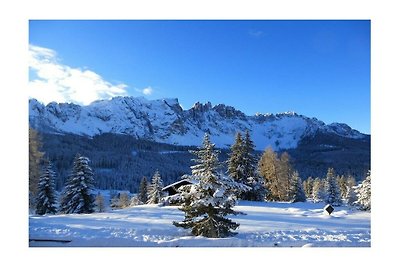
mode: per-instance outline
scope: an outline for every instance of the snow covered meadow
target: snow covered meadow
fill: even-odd
[[[185,214],[175,206],[162,206],[154,204],[140,205],[118,210],[110,210],[103,213],[50,215],[41,216],[29,215],[29,238],[45,240],[65,240],[72,241],[67,243],[55,242],[30,241],[28,246],[35,247],[44,246],[75,247],[218,247],[371,247],[371,225],[370,221],[371,213],[358,210],[345,206],[335,207],[335,211],[330,215],[323,211],[324,203],[301,202],[297,203],[239,201],[234,210],[246,213],[235,216],[228,216],[240,225],[235,236],[226,238],[209,238],[192,236],[189,230],[173,226],[172,221],[181,221]]]

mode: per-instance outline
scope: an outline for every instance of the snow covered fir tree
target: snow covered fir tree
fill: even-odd
[[[239,133],[236,134],[235,141],[231,148],[231,152],[229,158],[227,162],[228,168],[227,172],[229,176],[233,178],[236,182],[244,184],[251,188],[251,189],[244,192],[237,192],[239,199],[249,200],[260,201],[264,200],[266,190],[259,175],[258,175],[256,170],[257,166],[257,161],[253,154],[254,154],[254,144],[250,137],[249,131],[246,131],[245,138],[243,139],[241,134]]]
[[[148,184],[147,179],[144,175],[141,181],[139,188],[138,199],[142,204],[147,203],[148,199]]]
[[[187,229],[191,229],[191,233],[196,236],[201,236],[213,238],[220,238],[230,236],[235,234],[233,231],[240,225],[226,217],[230,214],[234,215],[239,213],[232,209],[236,203],[236,199],[235,192],[248,190],[249,188],[242,184],[235,182],[231,177],[225,176],[220,172],[220,163],[218,159],[219,151],[214,149],[215,145],[211,142],[208,134],[205,134],[202,147],[197,151],[191,151],[197,158],[193,160],[198,164],[191,166],[192,174],[187,176],[195,183],[183,186],[179,189],[184,200],[180,210],[184,211],[185,215],[185,219],[181,222],[174,222],[175,226]]]
[[[362,183],[355,187],[354,192],[356,193],[357,199],[354,203],[356,205],[362,210],[369,211],[371,210],[371,176],[370,171],[369,171],[366,178],[364,179]]]
[[[336,177],[335,177],[333,168],[329,168],[327,173],[325,185],[325,197],[324,199],[326,204],[330,204],[334,206],[338,206],[342,205],[341,193],[338,185]]]
[[[94,183],[93,172],[89,164],[90,160],[86,157],[81,156],[77,154],[74,161],[72,173],[66,182],[66,184],[62,194],[61,203],[61,207],[60,209],[61,213],[91,213],[95,211],[95,196],[93,192],[94,187]]]
[[[305,193],[303,189],[301,178],[299,177],[299,173],[296,171],[295,170],[292,174],[291,180],[290,195],[290,201],[293,202],[302,202],[306,201],[306,197]]]
[[[228,173],[235,181],[240,183],[244,183],[246,179],[244,172],[243,159],[244,153],[244,149],[242,137],[240,133],[238,132],[235,137],[235,141],[231,147],[231,151],[230,156],[227,162]]]
[[[317,178],[314,179],[312,189],[312,193],[311,197],[314,203],[320,202],[324,200],[325,196],[325,185],[324,187],[325,181],[317,177]]]
[[[349,176],[346,182],[346,189],[345,200],[348,205],[355,205],[355,203],[357,200],[357,195],[355,191],[356,182],[354,177],[353,176]]]
[[[151,183],[149,187],[148,193],[148,197],[147,204],[155,204],[160,203],[163,195],[162,194],[163,182],[161,177],[159,171],[156,171],[153,176],[152,179]]]
[[[36,214],[40,215],[49,214],[55,214],[57,211],[57,195],[55,190],[55,186],[54,182],[56,175],[53,169],[51,162],[48,160],[43,170],[41,176],[40,176],[37,188],[36,207]]]
[[[258,167],[258,163],[256,158],[254,155],[255,151],[255,147],[254,143],[251,139],[249,130],[246,131],[243,143],[243,173],[246,178],[245,185],[249,186],[251,189],[243,193],[243,199],[253,201],[264,201],[267,190],[265,186],[262,178],[259,174],[257,169]]]
[[[243,140],[242,136],[239,132],[236,134],[235,141],[231,147],[231,152],[227,161],[227,174],[237,182],[244,184],[250,187],[252,189],[242,192],[236,192],[237,197],[241,199],[248,200],[263,200],[264,196],[264,189],[262,185],[259,181],[259,179],[256,175],[256,160],[252,154],[254,151],[254,145],[250,138],[248,131],[247,130],[245,140]]]

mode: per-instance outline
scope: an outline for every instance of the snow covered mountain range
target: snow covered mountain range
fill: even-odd
[[[311,118],[291,112],[275,114],[257,114],[253,116],[249,116],[232,107],[221,104],[213,106],[210,102],[204,104],[196,102],[189,110],[183,110],[177,99],[148,100],[142,97],[116,97],[109,100],[102,100],[96,101],[86,106],[80,106],[75,104],[59,103],[52,102],[46,106],[34,99],[29,99],[29,121],[31,126],[43,132],[54,133],[70,133],[91,136],[103,133],[110,133],[125,134],[158,142],[180,145],[200,145],[205,132],[210,133],[212,142],[221,148],[225,148],[233,143],[236,132],[249,130],[258,151],[270,146],[275,150],[295,148],[304,137],[311,137],[317,133],[328,133],[347,138],[358,139],[366,138],[367,136],[342,123],[334,123],[327,125],[323,122],[315,118]]]

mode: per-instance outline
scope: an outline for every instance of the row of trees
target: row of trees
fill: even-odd
[[[350,205],[354,205],[364,210],[370,210],[370,176],[369,172],[362,184],[356,186],[356,182],[354,176],[335,176],[334,169],[329,167],[325,179],[316,178],[314,179],[310,177],[302,182],[297,171],[293,169],[290,163],[290,158],[287,152],[283,152],[280,157],[271,148],[267,148],[264,152],[259,161],[258,166],[259,175],[264,178],[264,183],[267,193],[265,197],[266,201],[282,201],[301,202],[306,201],[307,197],[315,202],[324,202],[336,206],[341,206],[344,202]]]
[[[93,172],[89,164],[89,159],[78,154],[75,158],[72,171],[61,194],[59,206],[57,199],[58,199],[54,184],[56,175],[53,169],[51,162],[47,161],[38,182],[38,193],[36,199],[36,214],[42,215],[45,214],[54,214],[58,212],[66,214],[73,213],[82,213],[103,212],[105,209],[104,197],[99,193],[95,196],[94,191],[94,183]],[[146,177],[143,178],[141,185],[142,192],[136,197],[130,198],[127,192],[121,193],[111,199],[110,207],[118,209],[144,203],[151,204],[161,203],[163,185],[161,177],[158,170],[154,175],[148,187]]]
[[[61,194],[61,200],[59,204],[57,200],[58,199],[54,183],[56,175],[53,169],[51,162],[47,161],[39,179],[37,190],[38,191],[35,203],[36,213],[40,215],[47,214],[55,214],[58,210],[62,213],[91,213],[95,211],[95,201],[93,172],[89,165],[89,158],[78,155],[77,153],[73,165],[73,169],[69,177]]]
[[[163,181],[159,171],[156,171],[153,176],[149,185],[146,177],[144,176],[141,181],[139,186],[139,190],[138,194],[131,199],[131,205],[129,206],[134,206],[144,204],[157,204],[162,202],[163,194]]]
[[[357,197],[354,188],[356,186],[356,182],[354,177],[350,175],[346,176],[338,176],[340,175],[335,176],[333,168],[329,168],[327,173],[326,178],[322,179],[318,177],[314,179],[311,177],[303,181],[303,187],[307,198],[312,200],[315,202],[327,201],[330,202],[335,202],[339,205],[343,203],[351,204],[355,202]],[[327,196],[330,199],[326,200]]]

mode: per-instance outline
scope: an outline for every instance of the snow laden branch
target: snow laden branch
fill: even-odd
[[[90,213],[94,212],[95,205],[94,184],[93,172],[89,164],[90,160],[86,157],[81,156],[77,154],[74,160],[73,170],[71,175],[68,179],[66,183],[65,187],[62,193],[61,203],[61,207],[60,212],[68,214],[69,213]]]
[[[232,221],[224,216],[231,214],[235,215],[239,213],[232,209],[236,203],[236,196],[235,192],[244,192],[250,190],[248,186],[234,181],[231,177],[223,175],[219,170],[220,166],[218,159],[218,155],[219,151],[216,151],[207,134],[206,134],[203,141],[203,146],[196,151],[191,152],[198,157],[195,160],[198,164],[191,167],[192,171],[192,175],[188,175],[183,178],[193,180],[193,184],[182,186],[179,190],[182,203],[180,210],[185,211],[185,219],[181,222],[174,222],[174,226],[190,229],[192,234],[197,236],[201,235],[206,237],[219,238],[237,234],[231,231],[238,228],[239,224]]]

